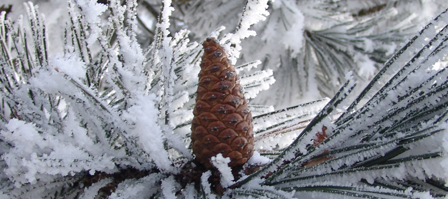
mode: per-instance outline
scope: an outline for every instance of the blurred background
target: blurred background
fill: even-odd
[[[324,0],[317,1],[307,0],[276,0],[269,2],[269,15],[266,20],[255,25],[257,36],[245,39],[242,44],[243,50],[237,65],[256,60],[262,60],[261,69],[273,69],[276,82],[269,91],[262,91],[251,103],[255,104],[272,105],[278,109],[326,97],[332,97],[346,79],[346,74],[351,71],[358,82],[358,91],[373,77],[385,61],[406,41],[435,15],[444,9],[448,4],[448,0]],[[235,31],[246,1],[240,0],[174,0],[173,5],[175,9],[171,17],[172,33],[185,28],[191,30],[190,40],[201,42],[214,30],[222,26],[226,27],[225,33]],[[46,14],[47,31],[50,36],[50,53],[63,52],[63,32],[69,19],[66,9],[67,4],[66,0],[36,0],[31,3],[38,5],[40,12]],[[143,48],[147,47],[153,42],[155,26],[162,2],[157,0],[140,0],[138,8],[138,41]],[[0,9],[7,12],[6,18],[17,19],[26,12],[23,5],[27,1],[19,0],[3,0],[0,4]],[[107,4],[107,0],[99,0],[100,3]],[[108,20],[106,14],[102,20]]]

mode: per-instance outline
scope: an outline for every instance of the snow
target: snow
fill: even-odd
[[[161,187],[160,182],[163,176],[159,173],[154,173],[137,180],[135,179],[128,179],[120,183],[117,188],[108,198],[115,199],[127,199],[131,198],[136,199],[142,199],[149,198],[153,196],[158,193]]]
[[[243,13],[235,33],[225,35],[223,39],[219,42],[222,44],[227,42],[224,41],[228,41],[229,43],[223,46],[231,63],[234,65],[236,63],[237,59],[240,55],[241,48],[241,40],[251,36],[256,36],[256,31],[248,29],[253,25],[261,21],[265,20],[269,13],[267,10],[268,6],[268,0],[249,0],[246,5]],[[234,45],[234,48],[229,46]]]
[[[201,177],[201,185],[204,192],[207,197],[207,198],[214,199],[217,197],[215,195],[211,193],[211,185],[208,181],[208,180],[211,175],[211,171],[207,171],[203,173]]]
[[[85,78],[86,68],[85,64],[81,59],[76,53],[67,53],[64,55],[56,54],[54,57],[50,58],[50,66],[52,66],[56,71],[64,73],[72,77],[72,78],[76,78],[81,80]]]
[[[175,199],[177,198],[175,194],[175,183],[176,183],[173,176],[171,176],[163,180],[161,185],[162,191],[164,198],[171,199]]]
[[[234,178],[233,173],[232,175],[232,170],[228,165],[230,162],[230,157],[224,158],[221,153],[220,153],[211,158],[211,162],[214,167],[218,169],[221,174],[220,182],[224,189],[225,188],[226,188],[232,184],[233,184]]]
[[[264,21],[269,14],[267,10],[268,6],[268,1],[261,0],[255,1],[256,0],[251,0],[246,4],[245,11],[241,19],[238,30],[235,33],[232,40],[240,40],[246,38],[250,36],[255,36],[256,32],[252,30],[249,30],[250,26],[259,22],[260,21]]]
[[[444,154],[448,154],[448,134],[447,130],[446,130],[445,131],[441,140],[442,142],[441,146]],[[448,158],[446,158],[439,162],[439,165],[446,170],[442,173],[444,173],[446,177],[445,178],[445,186],[448,186]],[[448,126],[446,122],[444,125],[443,123],[443,127],[446,127],[444,128],[447,129]]]
[[[100,16],[107,10],[107,6],[103,4],[97,3],[97,1],[91,0],[76,0],[77,5],[81,8],[81,13],[83,17],[87,22],[89,25],[90,30],[89,33],[88,37],[86,40],[89,46],[92,46],[94,42],[96,42],[100,34],[102,34],[99,26],[101,22],[101,20]]]
[[[362,77],[366,79],[369,79],[374,76],[374,75],[377,70],[375,66],[375,63],[371,60],[365,55],[358,54],[354,56],[354,61],[359,64],[360,68],[358,72],[361,76]]]
[[[36,127],[32,124],[15,119],[11,119],[5,127],[9,130],[0,132],[4,140],[14,144],[15,147],[9,150],[3,157],[8,166],[5,172],[15,183],[15,187],[20,187],[24,184],[29,183],[35,183],[39,180],[43,180],[44,174],[55,175],[59,174],[63,176],[72,175],[81,171],[89,171],[92,176],[97,171],[112,171],[116,169],[111,156],[105,155],[101,155],[94,157],[90,156],[87,152],[72,143],[71,140],[61,141],[57,137],[50,134],[42,134],[38,132]]]
[[[260,184],[263,184],[263,180],[258,178],[253,180],[249,183],[246,184],[241,187],[249,191],[250,190],[258,190],[263,193],[264,191],[265,193],[266,194],[273,193],[277,194],[270,197],[266,197],[266,198],[279,197],[279,195],[283,198],[294,198],[293,196],[295,192],[296,191],[287,192],[279,190],[274,187],[270,186],[264,186]]]
[[[164,170],[168,170],[172,169],[171,162],[168,155],[167,151],[163,150],[163,141],[165,137],[161,128],[156,122],[158,117],[158,113],[154,105],[155,97],[152,95],[145,96],[140,96],[136,101],[141,103],[135,105],[131,107],[122,115],[123,119],[133,124],[133,128],[128,134],[137,138],[138,142],[145,152],[149,153],[149,157],[159,168],[163,168]]]
[[[183,194],[185,199],[196,199],[197,194],[198,196],[196,189],[195,190],[194,184],[188,184],[185,188],[184,190],[183,188]]]
[[[240,82],[244,89],[245,87],[245,91],[244,93],[246,98],[249,99],[255,98],[260,91],[264,90],[268,90],[270,86],[271,85],[276,81],[273,77],[273,71],[269,69],[267,69],[269,70],[256,72],[249,75],[245,75],[241,77]]]
[[[2,192],[0,192],[0,199],[9,199],[10,197],[6,194],[5,194]]]
[[[259,152],[258,151],[254,151],[253,156],[248,160],[247,164],[252,165],[264,165],[270,162],[271,160],[269,158],[261,156]]]
[[[256,67],[262,63],[262,62],[258,60],[255,60],[255,61],[243,64],[235,67],[235,69],[238,74],[245,69],[248,71],[249,71],[253,68],[258,68]]]
[[[423,199],[432,199],[434,198],[430,193],[429,191],[425,192],[417,192],[413,194],[412,193],[413,197]]]
[[[80,31],[78,22],[85,26],[87,46],[81,41],[80,46],[65,45],[65,54],[49,53],[49,65],[31,59],[32,72],[24,75],[10,60],[19,60],[15,55],[25,53],[22,37],[6,41],[8,58],[3,67],[1,78],[10,78],[16,81],[12,86],[0,81],[2,91],[0,107],[8,109],[0,113],[1,164],[4,168],[0,173],[0,197],[28,198],[52,195],[61,189],[74,184],[85,175],[94,175],[100,172],[111,174],[128,167],[149,171],[159,170],[139,179],[127,179],[120,183],[109,198],[149,198],[155,196],[177,199],[179,192],[189,199],[203,193],[195,189],[195,184],[188,184],[183,190],[174,175],[181,173],[178,166],[193,159],[188,148],[189,138],[188,122],[192,117],[191,110],[197,79],[201,46],[187,39],[196,37],[187,30],[172,34],[170,20],[173,10],[170,0],[164,1],[161,18],[153,47],[147,50],[140,48],[136,38],[136,23],[133,11],[135,1],[128,1],[125,7],[117,1],[111,1],[111,16],[107,22],[100,19],[108,7],[93,0],[77,0],[70,10],[75,24],[66,31]],[[368,192],[383,197],[389,192],[420,198],[431,198],[430,192],[419,192],[409,187],[404,191],[360,185],[360,179],[372,184],[378,181],[393,182],[399,180],[425,180],[432,177],[448,181],[448,142],[446,109],[438,107],[446,102],[446,64],[439,60],[448,52],[444,45],[446,30],[442,29],[448,14],[444,14],[429,25],[411,41],[410,45],[388,63],[388,68],[379,75],[395,74],[392,81],[375,80],[386,86],[376,94],[375,88],[364,96],[365,107],[353,107],[342,119],[337,118],[346,107],[358,74],[368,80],[376,72],[375,64],[368,54],[358,53],[350,56],[357,65],[345,78],[333,74],[340,73],[332,63],[326,72],[317,67],[317,51],[305,61],[302,52],[305,41],[302,34],[310,17],[321,15],[289,0],[274,1],[271,15],[267,12],[268,2],[252,0],[247,4],[235,33],[222,36],[220,41],[229,53],[232,63],[243,53],[243,59],[249,59],[253,56],[266,57],[259,73],[248,71],[260,65],[260,61],[249,62],[236,69],[242,73],[240,83],[245,87],[246,97],[252,99],[274,83],[274,74],[283,78],[275,67],[289,65],[284,71],[301,73],[291,87],[283,88],[289,92],[293,89],[305,93],[310,98],[320,97],[319,75],[330,74],[327,84],[338,85],[341,78],[349,81],[332,103],[320,112],[330,100],[326,99],[268,114],[274,107],[250,105],[259,116],[254,119],[256,147],[273,153],[274,158],[284,150],[279,159],[270,160],[256,151],[247,165],[267,165],[255,176],[245,176],[236,183],[228,164],[231,160],[219,154],[211,160],[221,174],[221,183],[223,187],[242,182],[241,188],[228,189],[224,197],[230,197],[232,193],[260,194],[260,197],[279,196],[290,198],[295,194],[300,197],[302,193],[294,193],[293,188],[301,189],[334,186],[355,188],[354,193]],[[32,35],[38,46],[27,46],[31,50],[42,48],[43,23],[59,24],[47,27],[51,39],[60,37],[51,33],[62,30],[62,24],[52,14],[61,14],[60,2],[50,0],[40,8],[50,9],[53,2],[57,8],[36,25]],[[394,42],[378,46],[374,39],[356,36],[363,51],[371,53],[380,48],[391,54],[397,46]],[[81,190],[81,197],[93,199],[100,188],[110,183],[113,179],[107,178]],[[398,147],[406,150],[388,161],[368,167],[358,166],[377,158],[382,158]],[[208,170],[201,175],[201,188],[208,198],[216,198],[208,181],[212,174]],[[264,24],[258,23],[266,19],[273,24],[252,41],[258,40],[243,50],[243,39],[253,36]],[[313,140],[325,125],[329,138],[319,145],[313,147]],[[241,2],[225,1],[222,8],[209,18],[215,18]],[[115,26],[117,41],[112,47],[104,30]],[[325,152],[330,152],[325,161],[312,166],[302,166]],[[347,26],[339,26],[328,30],[346,40]],[[99,48],[103,54],[92,53],[92,62],[86,58],[87,47]],[[94,83],[87,86],[87,66],[93,68]],[[301,136],[302,130],[319,112],[321,117]],[[316,26],[324,27],[335,22],[329,19]],[[218,38],[223,27],[210,34]],[[338,51],[350,49],[345,45],[337,45]],[[39,15],[34,9],[28,9],[30,16]],[[310,196],[320,197],[326,194],[314,192]],[[103,97],[104,89],[114,90]],[[348,9],[357,9],[363,6],[358,4]],[[278,21],[284,12],[286,21]],[[436,154],[432,158],[418,156]],[[417,115],[426,111],[425,118]],[[297,81],[304,85],[298,89]],[[14,32],[9,30],[1,34]],[[324,57],[329,62],[334,60]]]
[[[269,114],[255,118],[253,122],[254,126],[254,132],[256,132],[255,139],[255,149],[266,150],[271,150],[274,148],[284,148],[290,145],[308,124],[308,123],[330,100],[329,98],[298,105],[287,109],[282,112]]]
[[[98,193],[99,189],[100,189],[106,185],[112,182],[112,179],[110,178],[105,178],[107,179],[103,179],[98,182],[95,183],[90,186],[91,187],[84,188],[84,192],[80,197],[80,199],[88,199],[95,198],[95,197]]]
[[[285,48],[285,49],[289,49],[291,54],[291,57],[296,58],[300,52],[300,51],[302,47],[304,38],[303,39],[304,23],[305,18],[304,16],[299,9],[295,5],[295,1],[281,0],[282,3],[285,8],[288,8],[291,13],[291,16],[287,17],[292,21],[289,21],[289,27],[286,31],[282,37],[281,42]]]

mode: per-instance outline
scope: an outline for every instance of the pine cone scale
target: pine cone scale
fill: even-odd
[[[193,150],[197,160],[203,164],[206,168],[211,168],[210,158],[220,153],[225,157],[229,157],[231,161],[228,166],[232,167],[239,166],[245,163],[252,156],[253,142],[253,134],[252,117],[248,108],[243,92],[242,86],[239,84],[235,69],[229,62],[223,49],[215,39],[210,38],[203,43],[204,49],[204,54],[202,58],[197,94],[196,99],[197,103],[193,112],[195,116],[192,123],[192,136]]]

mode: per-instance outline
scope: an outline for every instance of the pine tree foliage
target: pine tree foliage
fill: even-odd
[[[274,160],[258,172],[235,185],[242,186],[257,177],[265,178],[261,184],[275,187],[285,191],[296,191],[296,195],[302,196],[311,192],[311,196],[333,194],[340,194],[346,196],[374,198],[379,197],[414,197],[418,198],[424,196],[443,197],[447,195],[446,180],[446,133],[445,128],[447,120],[446,97],[446,67],[436,71],[432,66],[448,52],[446,47],[447,9],[414,37],[390,59],[363,92],[335,122],[329,123],[327,118],[336,113],[338,106],[342,105],[354,86],[353,80],[349,80],[336,95],[310,123],[303,131],[299,137]],[[355,109],[356,105],[366,96],[378,79],[397,64],[405,64],[394,76],[359,109]],[[311,142],[318,139],[315,132],[325,126],[322,130],[327,138],[321,143]],[[408,51],[416,53],[409,57]],[[438,24],[444,28],[438,29]]]
[[[2,190],[12,197],[31,197],[37,195],[52,197],[80,196],[79,191],[75,185],[87,181],[93,185],[80,195],[87,197],[105,185],[110,185],[110,179],[91,179],[102,175],[110,177],[136,168],[139,173],[177,173],[181,164],[193,157],[188,149],[189,131],[185,131],[192,118],[192,109],[197,82],[196,76],[199,70],[199,57],[202,51],[197,43],[188,41],[188,31],[180,31],[172,36],[168,30],[171,11],[170,2],[165,2],[155,34],[154,43],[144,53],[136,40],[136,1],[129,1],[125,6],[116,1],[111,1],[108,7],[92,1],[68,1],[70,20],[65,31],[65,45],[63,53],[49,58],[45,19],[31,3],[26,5],[30,31],[24,27],[22,19],[15,23],[6,19],[4,13],[1,18],[2,66],[2,90],[1,127],[3,167],[2,174]],[[272,72],[260,71],[241,78],[241,84],[246,87],[249,98],[273,83]],[[162,175],[150,174],[140,179],[118,187],[115,193],[119,194],[139,183],[155,182],[164,179]],[[252,67],[260,62],[254,62],[239,66],[239,70]],[[108,23],[102,23],[100,17],[104,12],[109,16]],[[259,111],[266,111],[260,106]],[[161,187],[156,183],[156,189]]]
[[[442,198],[448,196],[448,134],[446,130],[448,118],[448,88],[446,63],[438,61],[447,54],[448,10],[444,11],[407,42],[387,62],[383,54],[393,54],[384,46],[368,50],[366,42],[403,41],[402,33],[393,28],[378,35],[365,33],[385,15],[368,16],[362,23],[343,22],[317,30],[304,31],[303,48],[290,46],[265,59],[262,68],[272,67],[278,56],[281,63],[312,76],[304,80],[330,82],[327,88],[315,88],[329,95],[338,84],[345,81],[332,99],[322,99],[277,110],[269,106],[249,104],[254,116],[255,147],[258,151],[234,179],[227,169],[226,160],[218,155],[211,161],[222,175],[219,182],[211,181],[215,171],[200,171],[199,181],[183,184],[183,178],[189,178],[182,169],[194,159],[189,148],[190,127],[197,83],[202,48],[198,43],[190,40],[190,32],[186,30],[172,32],[180,24],[173,24],[172,1],[163,1],[150,45],[140,44],[137,33],[140,27],[136,1],[121,2],[112,0],[106,5],[89,0],[68,0],[69,19],[65,28],[63,53],[53,55],[49,53],[49,37],[44,17],[32,3],[26,4],[27,22],[22,18],[14,22],[6,18],[4,12],[0,18],[0,155],[0,198],[293,198],[353,197],[372,198]],[[217,37],[234,65],[240,56],[249,62],[236,67],[247,99],[256,99],[257,94],[274,83],[274,70],[252,70],[262,62],[253,60],[248,52],[266,57],[262,50],[245,49],[244,42],[254,42],[246,37],[256,35],[252,27],[261,35],[276,26],[266,26],[258,22],[279,19],[299,19],[309,15],[318,20],[335,20],[315,13],[339,10],[344,1],[337,1],[327,5],[322,2],[305,5],[314,8],[306,13],[291,5],[304,5],[286,1],[270,2],[269,14],[267,1],[250,0],[246,3],[223,3],[219,12],[228,13],[229,19],[198,16],[199,21],[192,23],[208,27],[212,22],[205,19],[222,20],[229,27],[237,27],[225,34],[223,27],[194,33],[201,41],[210,36]],[[358,63],[363,59],[386,64],[357,96],[355,88],[364,85],[355,80],[363,77]],[[176,3],[173,5],[187,13],[195,9],[216,8],[216,1]],[[304,28],[287,25],[285,40],[303,32]],[[226,188],[223,193],[216,192],[216,182]],[[266,37],[264,49],[268,47],[275,37]],[[397,6],[402,1],[384,6]],[[236,22],[229,18],[240,16]],[[366,14],[359,10],[358,17]],[[279,20],[283,23],[298,24]]]
[[[446,1],[415,1],[401,0],[387,1],[377,0],[357,1],[345,0],[335,1],[331,0],[315,1],[275,0],[269,2],[269,9],[270,14],[264,22],[259,23],[254,26],[258,36],[244,40],[241,60],[245,61],[263,58],[263,68],[269,68],[273,70],[275,75],[280,77],[270,91],[263,92],[253,102],[273,105],[278,108],[282,108],[324,97],[332,97],[338,89],[345,81],[345,74],[351,70],[360,83],[368,82],[383,64],[411,34],[419,30],[414,24],[424,25],[430,18],[425,18],[424,13],[427,7],[442,7]],[[246,1],[187,1],[177,5],[182,12],[173,13],[179,18],[200,38],[219,26],[233,27]],[[229,32],[234,31],[230,27]]]

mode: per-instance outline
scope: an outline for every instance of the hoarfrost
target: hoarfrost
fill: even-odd
[[[263,165],[269,163],[271,160],[269,158],[259,155],[261,154],[257,151],[254,151],[253,156],[248,160],[247,164],[252,165]]]
[[[412,194],[413,197],[421,199],[432,199],[434,198],[430,193],[429,191],[425,192],[417,192]]]
[[[176,190],[176,181],[175,181],[173,176],[171,176],[167,178],[163,180],[162,179],[161,189],[162,187],[162,192],[165,198],[170,199],[175,199],[177,198],[175,194]]]
[[[84,193],[79,197],[82,199],[90,199],[95,198],[95,197],[98,193],[99,189],[100,189],[106,185],[112,182],[112,180],[111,178],[101,179],[100,181],[93,184],[89,187],[84,189]]]
[[[172,168],[168,153],[164,149],[163,143],[165,137],[160,126],[156,123],[158,116],[158,111],[154,106],[156,98],[152,95],[148,95],[146,96],[139,96],[136,100],[140,104],[136,104],[123,113],[122,117],[130,123],[134,124],[132,130],[128,133],[132,136],[135,136],[142,147],[148,154],[150,154],[149,158],[156,163],[158,167],[164,170],[169,170]]]
[[[97,1],[91,0],[76,0],[77,5],[81,8],[81,12],[83,17],[87,22],[89,25],[90,30],[89,33],[88,37],[86,40],[89,46],[93,44],[98,38],[101,33],[101,30],[99,26],[101,22],[101,20],[100,16],[107,10],[107,6],[103,4],[98,3]]]
[[[278,112],[264,114],[256,117],[253,122],[254,126],[254,131],[256,132],[255,139],[255,148],[257,149],[270,150],[277,147],[284,148],[291,144],[296,137],[301,133],[308,123],[307,121],[311,120],[329,101],[329,99],[324,99],[302,104],[277,111]]]
[[[198,197],[196,197],[198,193],[197,192],[194,186],[194,184],[189,184],[187,185],[186,186],[184,190],[183,188],[183,194],[185,199],[195,199]]]
[[[273,71],[269,69],[265,71],[261,71],[248,75],[242,76],[240,81],[241,85],[245,88],[245,96],[247,99],[251,99],[256,97],[259,92],[263,90],[268,90],[270,86],[271,85],[276,81],[273,77]]]
[[[229,43],[222,46],[225,48],[225,49],[232,64],[235,65],[237,59],[240,55],[241,48],[241,40],[248,37],[257,35],[254,30],[249,30],[250,27],[260,21],[264,21],[269,14],[267,10],[268,6],[268,0],[249,0],[246,5],[245,9],[243,13],[236,31],[234,34],[227,34],[221,41],[221,43],[227,43],[225,41],[229,41]],[[232,48],[229,46],[233,45],[236,47]]]
[[[284,45],[285,49],[289,49],[291,52],[291,57],[296,58],[298,54],[299,54],[303,44],[303,34],[301,34],[304,30],[304,22],[305,18],[300,10],[295,5],[295,1],[281,0],[281,2],[285,7],[289,9],[289,12],[291,12],[291,16],[287,16],[290,21],[288,21],[289,25],[289,29],[286,31],[282,37],[281,42]]]
[[[372,77],[376,71],[377,70],[374,64],[375,64],[372,60],[365,55],[357,54],[354,57],[354,61],[360,66],[359,69],[358,74],[359,74],[364,78],[368,79]]]
[[[151,174],[140,179],[129,179],[120,183],[110,198],[148,198],[161,191],[166,198],[175,198],[179,190],[187,197],[192,198],[198,194],[191,183],[183,191],[172,174],[179,172],[172,161],[179,157],[189,160],[191,155],[184,142],[190,135],[177,129],[191,121],[191,100],[197,81],[188,79],[198,72],[197,58],[201,51],[196,42],[188,42],[188,31],[182,31],[171,37],[170,29],[171,1],[164,1],[161,17],[154,43],[150,50],[153,57],[146,57],[135,39],[135,1],[128,1],[126,6],[112,0],[111,17],[108,25],[114,25],[118,44],[112,47],[100,27],[101,15],[107,7],[92,0],[76,0],[79,10],[71,6],[74,22],[74,31],[82,30],[78,25],[86,25],[88,47],[98,41],[104,50],[101,66],[106,72],[98,74],[105,87],[87,85],[90,63],[84,62],[86,48],[67,46],[65,55],[50,56],[49,69],[44,58],[30,74],[29,84],[24,83],[11,93],[17,98],[2,98],[2,107],[8,108],[0,136],[10,145],[1,151],[7,167],[0,176],[7,178],[22,189],[11,190],[17,195],[30,196],[36,193],[43,195],[48,191],[74,182],[81,172],[93,175],[98,171],[109,173],[118,171],[117,165],[146,169],[154,168],[153,161],[162,174]],[[355,107],[338,119],[334,119],[345,106],[345,101],[355,83],[351,74],[345,77],[349,82],[334,100],[321,112],[315,122],[311,120],[329,100],[316,101],[307,105],[291,107],[272,113],[265,113],[274,108],[267,106],[254,106],[260,115],[254,119],[257,146],[273,151],[274,157],[293,141],[293,136],[301,138],[271,165],[270,160],[255,152],[247,164],[269,164],[266,169],[253,176],[245,176],[236,183],[249,179],[244,186],[231,190],[240,193],[248,192],[262,196],[292,197],[295,190],[333,186],[373,192],[406,194],[421,198],[431,197],[430,192],[419,192],[408,188],[405,192],[368,186],[376,182],[402,180],[424,180],[435,177],[446,181],[448,177],[446,156],[448,149],[447,132],[440,129],[446,128],[446,111],[441,107],[446,105],[446,72],[442,65],[435,71],[433,64],[447,51],[444,45],[445,39],[429,44],[414,57],[416,51],[440,31],[439,37],[445,37],[446,29],[441,29],[438,24],[428,28],[404,52],[405,56],[392,59],[391,71],[405,65],[379,93],[365,96],[374,97],[357,111]],[[272,3],[274,9],[286,13],[286,37],[280,38],[275,31],[281,26],[277,23],[264,31],[261,41],[273,40],[291,51],[289,55],[299,59],[303,34],[293,35],[304,30],[304,16],[294,1],[278,0]],[[227,34],[221,40],[233,64],[240,55],[242,39],[256,34],[250,27],[268,16],[267,1],[250,0],[247,5],[235,34]],[[247,98],[251,99],[274,82],[272,69],[250,75],[242,75],[240,82],[245,87]],[[221,184],[226,187],[232,184],[234,179],[228,164],[230,160],[219,154],[211,160],[221,173]],[[372,76],[375,69],[374,62],[364,54],[355,54],[354,60],[360,66],[357,74],[366,77]],[[396,44],[377,46],[371,39],[361,38],[360,48],[370,54],[381,48],[390,54],[394,49]],[[323,72],[310,63],[307,90],[318,90],[316,75]],[[208,171],[201,175],[201,185],[206,196],[214,199],[209,181],[212,172]],[[100,187],[112,181],[107,179],[94,184],[85,190],[83,197],[93,197]],[[322,131],[323,126],[327,127],[327,139],[319,145],[313,145],[317,132]],[[32,35],[37,46],[46,44],[41,37],[45,30]],[[344,34],[348,31],[345,26],[336,26],[328,31]],[[236,69],[256,67],[261,62],[255,61]],[[399,154],[379,164],[375,161],[387,158],[391,151]],[[328,158],[314,165],[307,165],[316,157]],[[26,53],[17,38],[17,54]],[[330,83],[337,85],[339,76],[330,75]],[[311,121],[313,126],[301,136],[302,130]],[[347,45],[335,45],[338,50],[347,50]],[[14,80],[22,80],[18,73],[11,73]],[[34,9],[27,9],[31,17],[37,15]],[[338,73],[330,63],[329,74]],[[51,103],[56,101],[61,102],[55,110]],[[113,92],[109,93],[102,90],[110,86]],[[218,36],[222,28],[211,35]],[[29,91],[37,94],[29,98]],[[326,194],[313,192],[319,197]],[[315,91],[308,96],[317,96]],[[345,42],[348,37],[340,37]],[[293,63],[295,67],[303,63]],[[286,193],[277,189],[291,191]],[[9,108],[15,103],[20,105]],[[60,178],[71,175],[75,177]]]
[[[127,199],[131,198],[136,199],[144,199],[149,198],[154,195],[160,191],[160,182],[162,175],[158,173],[154,173],[139,179],[128,179],[120,183],[117,188],[108,198],[115,199]]]
[[[82,79],[85,78],[86,68],[85,63],[74,53],[66,53],[63,58],[62,56],[58,54],[51,58],[50,59],[50,66],[52,66],[56,71],[65,73],[65,74],[69,75],[74,78]]]
[[[262,179],[256,178],[258,179],[253,179],[251,182],[244,185],[241,187],[247,190],[257,190],[262,193],[264,192],[265,194],[274,193],[275,193],[275,198],[276,197],[283,198],[294,198],[295,191],[287,192],[279,190],[272,186],[263,186],[263,179]],[[274,197],[274,196],[270,196],[272,197],[266,197],[269,198]]]
[[[201,176],[201,185],[204,192],[207,197],[207,198],[214,199],[216,198],[216,194],[215,196],[212,192],[211,194],[211,185],[208,181],[212,173],[210,172],[212,171],[205,171]]]
[[[224,158],[221,153],[220,153],[211,158],[211,162],[213,165],[213,166],[217,168],[221,174],[221,179],[220,177],[221,183],[221,185],[225,188],[226,188],[232,184],[234,180],[234,177],[232,173],[232,169],[228,166],[228,163],[230,163],[230,157]]]
[[[23,184],[30,183],[36,183],[37,180],[42,180],[46,179],[45,175],[55,175],[59,174],[63,176],[69,175],[73,175],[78,172],[83,171],[90,171],[91,176],[97,171],[107,171],[111,172],[116,169],[112,157],[105,154],[100,156],[94,157],[78,146],[73,145],[72,140],[63,141],[59,140],[57,136],[39,133],[35,126],[29,123],[15,119],[11,119],[6,126],[9,131],[2,131],[1,134],[5,141],[11,142],[15,146],[2,156],[8,166],[4,173],[14,180],[16,186],[19,187]]]

